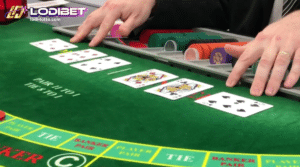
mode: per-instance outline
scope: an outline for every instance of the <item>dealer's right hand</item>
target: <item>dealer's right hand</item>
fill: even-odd
[[[78,30],[73,38],[71,38],[70,42],[75,43],[79,42],[85,38],[93,29],[99,27],[98,32],[89,44],[90,48],[96,46],[105,38],[108,33],[112,28],[116,20],[120,18],[124,23],[119,27],[119,31],[120,35],[124,36],[128,36],[132,30],[141,25],[150,17],[151,11],[155,4],[155,0],[107,0],[103,6],[92,12],[78,29]]]

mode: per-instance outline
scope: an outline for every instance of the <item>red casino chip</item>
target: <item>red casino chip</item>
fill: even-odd
[[[226,44],[237,45],[242,46],[248,43],[249,42],[234,42],[230,43],[210,43],[198,44],[194,44],[190,45],[190,47],[185,51],[184,55],[184,59],[188,61],[198,60],[203,59],[210,59],[211,52],[215,49],[220,47],[224,47]]]
[[[190,48],[185,51],[184,56],[184,60],[188,61],[192,61],[199,60],[203,57],[201,57],[203,54],[203,50],[202,46],[198,45],[192,44]]]
[[[0,121],[3,121],[4,120],[6,115],[5,112],[0,110]]]
[[[202,59],[209,59],[211,51],[211,47],[208,45],[202,45],[203,53]]]
[[[146,48],[148,47],[144,44],[140,42],[135,41],[131,41],[130,43],[129,41],[129,46],[136,48]]]

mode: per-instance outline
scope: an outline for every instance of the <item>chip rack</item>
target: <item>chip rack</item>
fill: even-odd
[[[225,80],[229,75],[232,69],[232,64],[225,64],[211,65],[208,60],[186,61],[183,56],[183,51],[169,51],[170,49],[165,49],[164,47],[150,48],[143,48],[139,49],[131,47],[118,43],[112,39],[106,39],[101,43],[106,46],[118,49],[131,54],[137,56],[157,61],[173,66],[181,68],[204,75],[222,79]],[[195,28],[194,31],[197,32],[204,32],[209,35],[219,35],[223,38],[234,38],[241,42],[250,41],[254,39],[254,38],[222,31],[214,30],[206,28]],[[300,81],[298,81],[297,86],[291,89],[288,89],[281,87],[278,94],[280,95],[287,96],[297,101],[300,101]],[[81,25],[72,25],[70,26],[52,27],[53,31],[71,36],[75,35],[77,28]],[[248,68],[240,81],[240,84],[246,84],[250,85],[253,81],[254,77],[253,70],[252,68]],[[90,40],[96,35],[97,29],[94,29],[86,39]],[[126,38],[125,41],[130,41],[130,39]]]

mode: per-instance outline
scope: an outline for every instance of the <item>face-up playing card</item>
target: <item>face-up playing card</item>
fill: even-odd
[[[273,107],[274,106],[264,103],[260,102],[250,99],[232,94],[226,92],[222,92],[214,95],[209,96],[205,98],[194,101],[197,103],[211,107],[225,112],[240,116],[241,117],[247,117],[249,116],[265,110]]]
[[[35,42],[29,43],[32,45],[39,48],[44,50],[48,52],[51,52],[63,50],[75,48],[77,48],[77,46],[72,44],[59,39],[49,39],[51,40],[46,40]]]
[[[79,69],[88,73],[91,73],[105,70],[114,68],[131,64],[131,63],[121,59],[115,57],[109,56],[111,57],[106,57],[98,59],[95,59],[88,61],[80,63],[72,64],[71,66],[75,68]]]
[[[66,64],[68,63],[72,63],[85,60],[93,59],[95,58],[107,56],[107,54],[91,49],[88,49],[84,50],[73,52],[64,53],[56,55],[51,56],[49,57],[57,60],[61,62]]]
[[[186,96],[208,89],[214,87],[211,85],[200,82],[184,78],[165,84],[152,88],[145,90],[145,92],[151,93],[156,95],[164,97],[172,100],[176,100]]]
[[[119,82],[134,88],[139,88],[151,85],[165,81],[173,79],[179,77],[172,74],[162,71],[156,69],[153,69],[149,70],[125,76],[118,78],[112,80],[118,82]]]

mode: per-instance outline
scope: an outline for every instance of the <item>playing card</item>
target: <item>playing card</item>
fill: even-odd
[[[222,111],[236,115],[242,117],[247,117],[249,116],[265,110],[273,107],[274,106],[268,104],[257,101],[243,97],[232,94],[226,92],[222,92],[214,95],[209,96],[205,98],[194,101],[197,103],[211,107]]]
[[[88,49],[84,50],[73,52],[64,53],[56,55],[51,56],[49,57],[57,60],[61,62],[66,64],[68,63],[72,63],[85,60],[93,59],[95,58],[107,56],[107,54],[91,49]]]
[[[165,84],[152,88],[145,90],[145,92],[151,93],[156,95],[164,97],[172,100],[176,100],[186,96],[208,89],[213,87],[213,86],[208,84],[192,80],[184,78]]]
[[[91,73],[105,70],[118,67],[127,65],[131,64],[131,63],[121,59],[115,57],[109,56],[111,57],[107,57],[96,59],[95,59],[88,61],[74,64],[70,65],[75,68],[79,69],[88,73]]]
[[[149,70],[121,77],[113,79],[113,81],[119,82],[134,88],[139,88],[151,85],[165,81],[173,79],[179,77],[172,74],[162,71],[156,69],[152,69],[150,70]]]
[[[51,40],[46,40],[35,42],[29,43],[32,45],[39,48],[44,50],[48,52],[52,52],[56,51],[69,49],[76,48],[77,48],[77,46],[70,43],[64,41],[60,39],[49,39]]]

